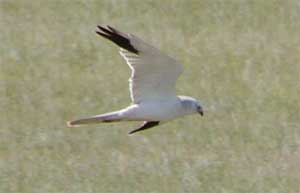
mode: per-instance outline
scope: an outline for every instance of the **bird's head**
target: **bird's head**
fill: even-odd
[[[203,108],[201,104],[198,100],[197,100],[191,97],[185,96],[179,96],[179,98],[183,107],[186,112],[186,114],[190,114],[199,113],[202,117],[204,114]]]

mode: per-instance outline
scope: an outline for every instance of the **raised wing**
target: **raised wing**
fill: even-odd
[[[154,47],[146,43],[137,37],[133,35],[129,34],[125,34],[109,26],[105,27],[101,26],[98,26],[99,30],[97,33],[102,36],[112,41],[116,44],[121,47],[120,53],[126,61],[132,71],[131,77],[129,81],[129,85],[132,102],[137,104],[144,101],[153,100],[163,100],[169,97],[176,97],[175,83],[182,71],[182,66],[174,59],[164,54]]]

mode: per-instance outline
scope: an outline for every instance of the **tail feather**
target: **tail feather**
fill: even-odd
[[[90,124],[102,122],[113,122],[120,121],[122,120],[122,116],[118,113],[120,112],[113,112],[111,113],[103,114],[90,117],[86,118],[78,119],[79,120],[68,121],[67,124],[68,127],[74,127],[87,124]]]

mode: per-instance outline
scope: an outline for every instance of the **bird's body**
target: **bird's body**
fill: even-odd
[[[139,104],[135,104],[131,105],[122,111],[121,110],[123,116],[127,118],[127,120],[132,121],[164,121],[169,120],[178,116],[177,113],[180,108],[180,103],[174,98],[174,99],[169,101],[165,101],[151,102],[151,101]]]
[[[129,134],[156,126],[161,122],[168,121],[188,114],[199,113],[203,116],[203,111],[202,107],[198,101],[192,97],[180,96],[176,96],[175,83],[182,71],[182,66],[174,59],[162,53],[154,47],[144,42],[140,39],[133,35],[120,32],[109,26],[105,27],[98,25],[99,31],[96,32],[101,36],[112,41],[121,47],[120,53],[132,70],[132,74],[129,83],[130,94],[133,104],[121,110],[109,113],[86,118],[68,122],[68,126],[75,126],[85,124],[103,122],[126,121],[144,121],[144,124],[139,128],[130,132]]]
[[[168,100],[152,101],[148,101],[144,103],[138,104],[133,104],[121,111],[123,116],[126,117],[128,121],[166,121],[171,120],[184,115],[191,114],[194,112],[190,112],[187,108],[183,108],[182,100],[178,97],[173,97],[175,98],[169,98]]]

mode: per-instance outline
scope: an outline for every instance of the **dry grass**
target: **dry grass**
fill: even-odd
[[[0,192],[56,193],[60,192],[143,193],[175,192],[234,193],[270,192],[277,193],[295,193],[300,191],[300,102],[300,4],[298,0],[263,0],[223,1],[219,0],[183,1],[178,0],[156,1],[140,1],[136,0],[112,1],[99,0],[75,1],[52,1],[0,0],[0,7],[0,134]],[[132,32],[177,58],[185,65],[185,71],[178,84],[178,92],[198,98],[207,106],[204,118],[193,116],[171,122],[160,127],[132,136],[127,136],[127,131],[136,126],[134,123],[97,125],[71,129],[66,127],[65,120],[106,112],[126,106],[129,102],[126,80],[129,76],[129,70],[117,53],[117,48],[94,33],[97,24],[109,24],[128,32]]]

